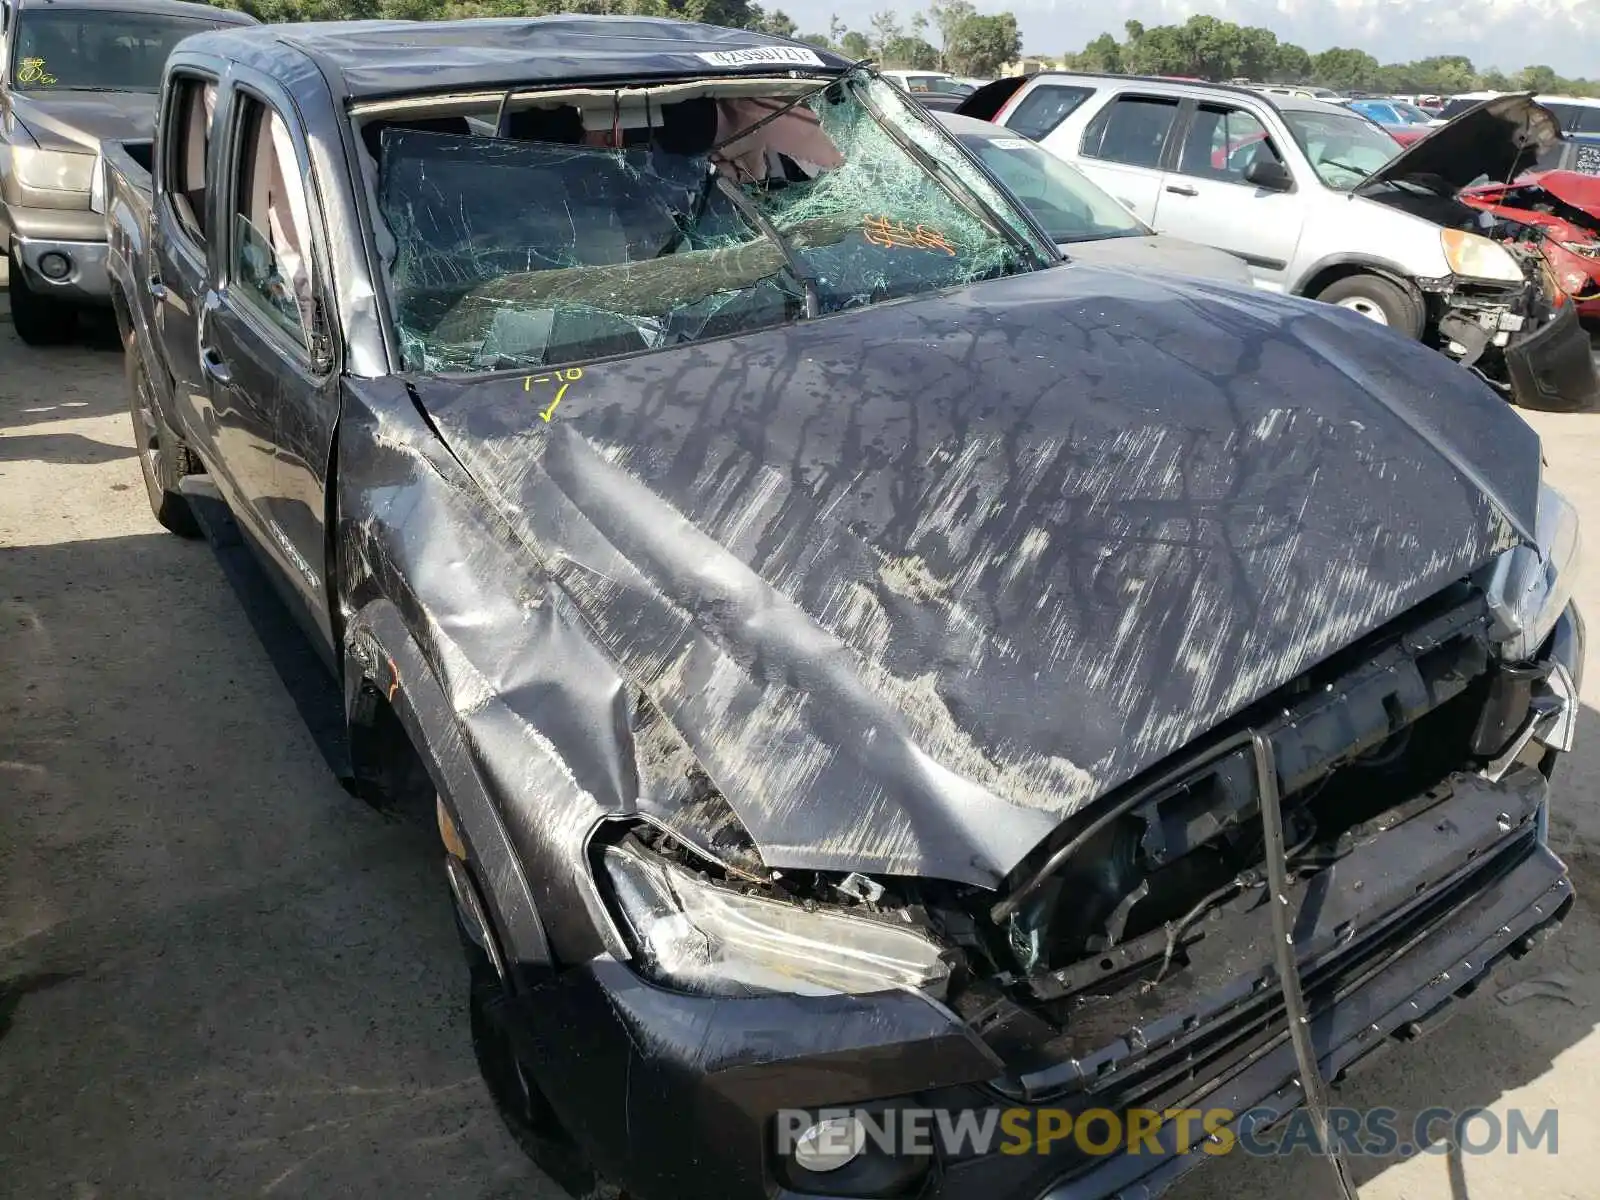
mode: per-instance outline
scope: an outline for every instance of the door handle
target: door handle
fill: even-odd
[[[231,369],[216,350],[208,347],[203,347],[200,354],[200,364],[205,374],[215,382],[225,385],[231,382]]]
[[[158,302],[163,302],[167,299],[168,291],[158,274],[152,273],[147,277],[146,285],[149,295]]]
[[[1198,195],[1197,189],[1186,185],[1167,185],[1165,189],[1168,193],[1189,197],[1194,197]]]

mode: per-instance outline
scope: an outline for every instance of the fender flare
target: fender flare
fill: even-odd
[[[465,750],[449,700],[395,605],[380,597],[366,604],[346,625],[343,656],[344,700],[347,721],[354,715],[363,685],[374,685],[388,701],[467,846],[475,880],[487,907],[503,959],[518,975],[539,975],[554,965],[546,934],[518,855],[495,806]]]

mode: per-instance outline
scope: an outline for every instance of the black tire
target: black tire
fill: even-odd
[[[481,1075],[500,1118],[519,1148],[544,1172],[572,1196],[584,1200],[626,1200],[626,1195],[601,1177],[564,1129],[528,1069],[520,1062],[504,1022],[510,996],[486,955],[463,934],[470,974],[469,1011],[473,1049]]]
[[[1378,275],[1363,273],[1342,277],[1322,290],[1315,298],[1321,301],[1345,307],[1414,339],[1420,339],[1423,331],[1425,312],[1422,302],[1403,287]]]
[[[29,286],[25,272],[14,255],[10,260],[8,287],[13,328],[21,341],[32,348],[64,344],[71,341],[77,332],[77,313],[73,307],[50,296],[39,293]]]
[[[184,475],[200,473],[201,468],[188,449],[166,424],[154,402],[154,394],[137,340],[131,333],[124,340],[125,376],[136,448],[151,509],[158,522],[169,531],[186,538],[198,538],[202,532],[186,499],[179,490],[179,482]]]

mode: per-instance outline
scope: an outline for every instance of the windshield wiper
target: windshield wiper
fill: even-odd
[[[712,166],[716,185],[735,207],[737,211],[778,248],[790,273],[802,286],[804,293],[804,309],[806,319],[815,319],[821,315],[819,287],[815,275],[803,264],[782,234],[750,200],[716,168]]]
[[[1372,172],[1338,160],[1323,159],[1320,164],[1348,171],[1357,175],[1363,179],[1369,178]]]

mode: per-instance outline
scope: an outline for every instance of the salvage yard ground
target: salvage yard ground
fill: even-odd
[[[125,1197],[556,1197],[503,1132],[479,1083],[467,1040],[462,969],[436,849],[424,832],[389,823],[338,788],[209,548],[164,534],[149,515],[131,442],[120,356],[108,332],[93,347],[31,352],[17,343],[0,299],[0,1196],[119,1200]],[[1591,655],[1578,749],[1559,780],[1554,836],[1572,866],[1581,901],[1555,941],[1495,977],[1431,1038],[1396,1051],[1336,1093],[1343,1106],[1560,1109],[1560,1152],[1356,1162],[1363,1200],[1484,1200],[1593,1197],[1600,1149],[1592,1133],[1600,1102],[1600,969],[1594,900],[1600,897],[1600,671]],[[1600,637],[1600,416],[1535,416],[1554,481],[1572,496],[1587,520],[1593,549],[1578,591]],[[1333,1195],[1326,1165],[1309,1159],[1266,1163],[1233,1156],[1190,1178],[1173,1200]]]

